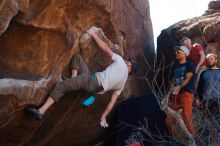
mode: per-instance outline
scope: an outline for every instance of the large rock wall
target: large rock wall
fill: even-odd
[[[80,53],[84,58],[92,71],[97,71],[102,69],[108,63],[94,46],[90,42],[88,47],[87,42],[79,44],[81,36],[92,26],[96,26],[102,29],[106,38],[110,40],[110,44],[119,44],[120,48],[119,53],[123,54],[125,59],[131,57],[139,62],[139,69],[138,73],[130,78],[122,95],[125,99],[131,96],[139,96],[150,90],[143,79],[149,68],[145,62],[144,54],[150,64],[154,57],[153,35],[149,9],[149,4],[147,0],[88,0],[45,0],[41,1],[37,0],[0,0],[0,70],[1,86],[0,95],[1,99],[0,104],[0,137],[1,135],[0,145],[64,145],[92,145],[99,140],[107,139],[109,131],[100,128],[99,123],[100,117],[110,98],[110,94],[106,94],[103,98],[98,96],[97,100],[90,108],[83,108],[80,103],[89,94],[84,92],[77,93],[73,92],[64,96],[61,101],[57,103],[46,114],[45,119],[40,122],[24,114],[23,109],[27,104],[33,104],[40,105],[58,80],[61,74],[69,75],[68,65],[74,55]],[[95,57],[104,62],[97,62],[92,55],[97,54]],[[111,122],[111,114],[109,119]]]

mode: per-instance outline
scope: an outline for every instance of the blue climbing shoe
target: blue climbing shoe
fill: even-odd
[[[90,96],[86,99],[83,101],[82,105],[84,106],[88,106],[92,104],[93,104],[94,100],[95,102],[95,97],[92,95]]]

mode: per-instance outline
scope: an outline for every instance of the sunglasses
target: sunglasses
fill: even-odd
[[[176,50],[176,54],[185,53],[181,50]]]

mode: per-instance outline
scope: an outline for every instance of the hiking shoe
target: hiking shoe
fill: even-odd
[[[33,115],[36,119],[41,120],[42,120],[43,116],[43,114],[41,114],[38,110],[34,108],[29,107],[27,108],[26,109],[26,110],[28,113]]]
[[[84,106],[88,106],[92,104],[95,100],[95,97],[91,95],[92,96],[90,96],[86,99],[83,101],[82,105]]]

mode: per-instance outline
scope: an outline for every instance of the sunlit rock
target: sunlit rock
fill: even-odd
[[[82,91],[68,93],[45,114],[43,122],[37,121],[32,117],[25,114],[23,110],[26,105],[33,104],[38,106],[42,104],[59,78],[61,74],[69,76],[69,64],[73,56],[80,53],[84,58],[92,71],[102,70],[109,63],[98,49],[90,37],[82,44],[83,36],[89,27],[96,26],[102,30],[103,37],[110,41],[108,44],[112,46],[117,43],[120,48],[118,53],[123,55],[125,59],[131,57],[139,62],[139,69],[137,75],[130,78],[122,95],[121,100],[128,98],[132,95],[137,96],[145,94],[149,89],[145,81],[148,76],[145,76],[149,69],[146,60],[151,64],[154,60],[154,50],[152,26],[150,18],[149,8],[149,4],[147,0],[132,1],[122,0],[115,0],[111,1],[103,0],[89,0],[85,1],[77,0],[16,0],[0,0],[0,75],[1,81],[10,81],[10,86],[0,93],[0,105],[5,105],[0,107],[0,145],[66,145],[93,145],[101,140],[109,139],[109,131],[101,128],[99,125],[100,117],[110,98],[111,93],[103,96],[98,96],[94,104],[87,108],[82,107],[81,103],[89,94]],[[30,88],[34,85],[40,85],[39,82],[44,79],[48,80],[48,76],[52,78],[44,85],[37,88]],[[113,121],[112,114],[108,120]],[[7,85],[2,82],[3,88]],[[97,49],[94,52],[89,49]],[[37,89],[36,92],[31,89]],[[21,87],[24,82],[25,86]]]

